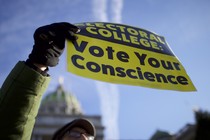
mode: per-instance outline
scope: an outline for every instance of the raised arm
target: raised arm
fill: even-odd
[[[59,61],[59,58],[63,51],[65,47],[65,38],[73,41],[76,40],[76,36],[73,34],[79,31],[79,28],[71,24],[62,22],[63,23],[56,23],[40,27],[35,31],[34,36],[34,45],[29,57],[26,61],[19,61],[15,66],[6,79],[3,84],[0,90],[0,140],[30,140],[35,121],[38,111],[43,93],[45,92],[48,86],[50,79],[49,75],[47,74],[48,70],[48,67],[52,67],[57,65]]]

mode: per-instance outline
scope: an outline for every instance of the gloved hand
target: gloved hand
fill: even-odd
[[[78,27],[69,23],[63,22],[59,23],[55,23],[37,28],[34,34],[34,44],[33,49],[30,55],[28,60],[33,63],[36,63],[41,64],[47,66],[51,66],[49,67],[55,66],[58,64],[60,55],[63,53],[65,46],[65,39],[72,40],[70,41],[75,41],[77,38],[74,34],[79,32],[80,30]]]

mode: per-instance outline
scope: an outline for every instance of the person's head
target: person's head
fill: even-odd
[[[58,130],[53,136],[52,140],[94,140],[96,133],[95,127],[94,126],[91,122],[86,119],[77,119],[67,124]]]

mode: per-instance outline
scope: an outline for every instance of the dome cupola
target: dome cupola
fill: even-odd
[[[80,104],[76,97],[72,94],[64,90],[64,89],[61,83],[60,83],[56,90],[53,92],[48,94],[42,101],[40,109],[40,113],[44,113],[59,114],[65,114],[78,115],[83,114]]]

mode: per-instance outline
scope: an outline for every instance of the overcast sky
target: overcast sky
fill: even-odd
[[[123,0],[93,0],[87,1],[83,0],[43,0],[0,0],[0,85],[18,60],[26,60],[33,46],[33,33],[36,28],[43,25],[61,21],[73,23],[100,21],[112,22],[116,22],[146,29],[156,33],[165,37],[172,50],[182,63],[191,79],[197,89],[197,92],[183,92],[153,89],[136,86],[122,85],[115,85],[104,83],[100,85],[96,81],[74,75],[66,71],[66,66],[65,53],[61,58],[60,63],[57,67],[49,69],[52,80],[46,94],[55,89],[58,84],[58,80],[59,76],[64,76],[64,82],[65,89],[73,93],[81,102],[83,110],[88,114],[106,114],[102,108],[102,96],[98,89],[105,88],[109,97],[113,97],[113,102],[109,102],[116,107],[109,113],[118,118],[114,124],[113,130],[114,134],[109,134],[112,132],[107,132],[108,138],[119,139],[148,139],[158,129],[175,133],[187,123],[194,123],[194,117],[193,108],[199,108],[210,111],[210,94],[209,77],[210,43],[210,39],[209,35],[210,31],[210,1],[206,0]],[[104,117],[110,119],[109,115]],[[107,126],[107,120],[104,125]]]

